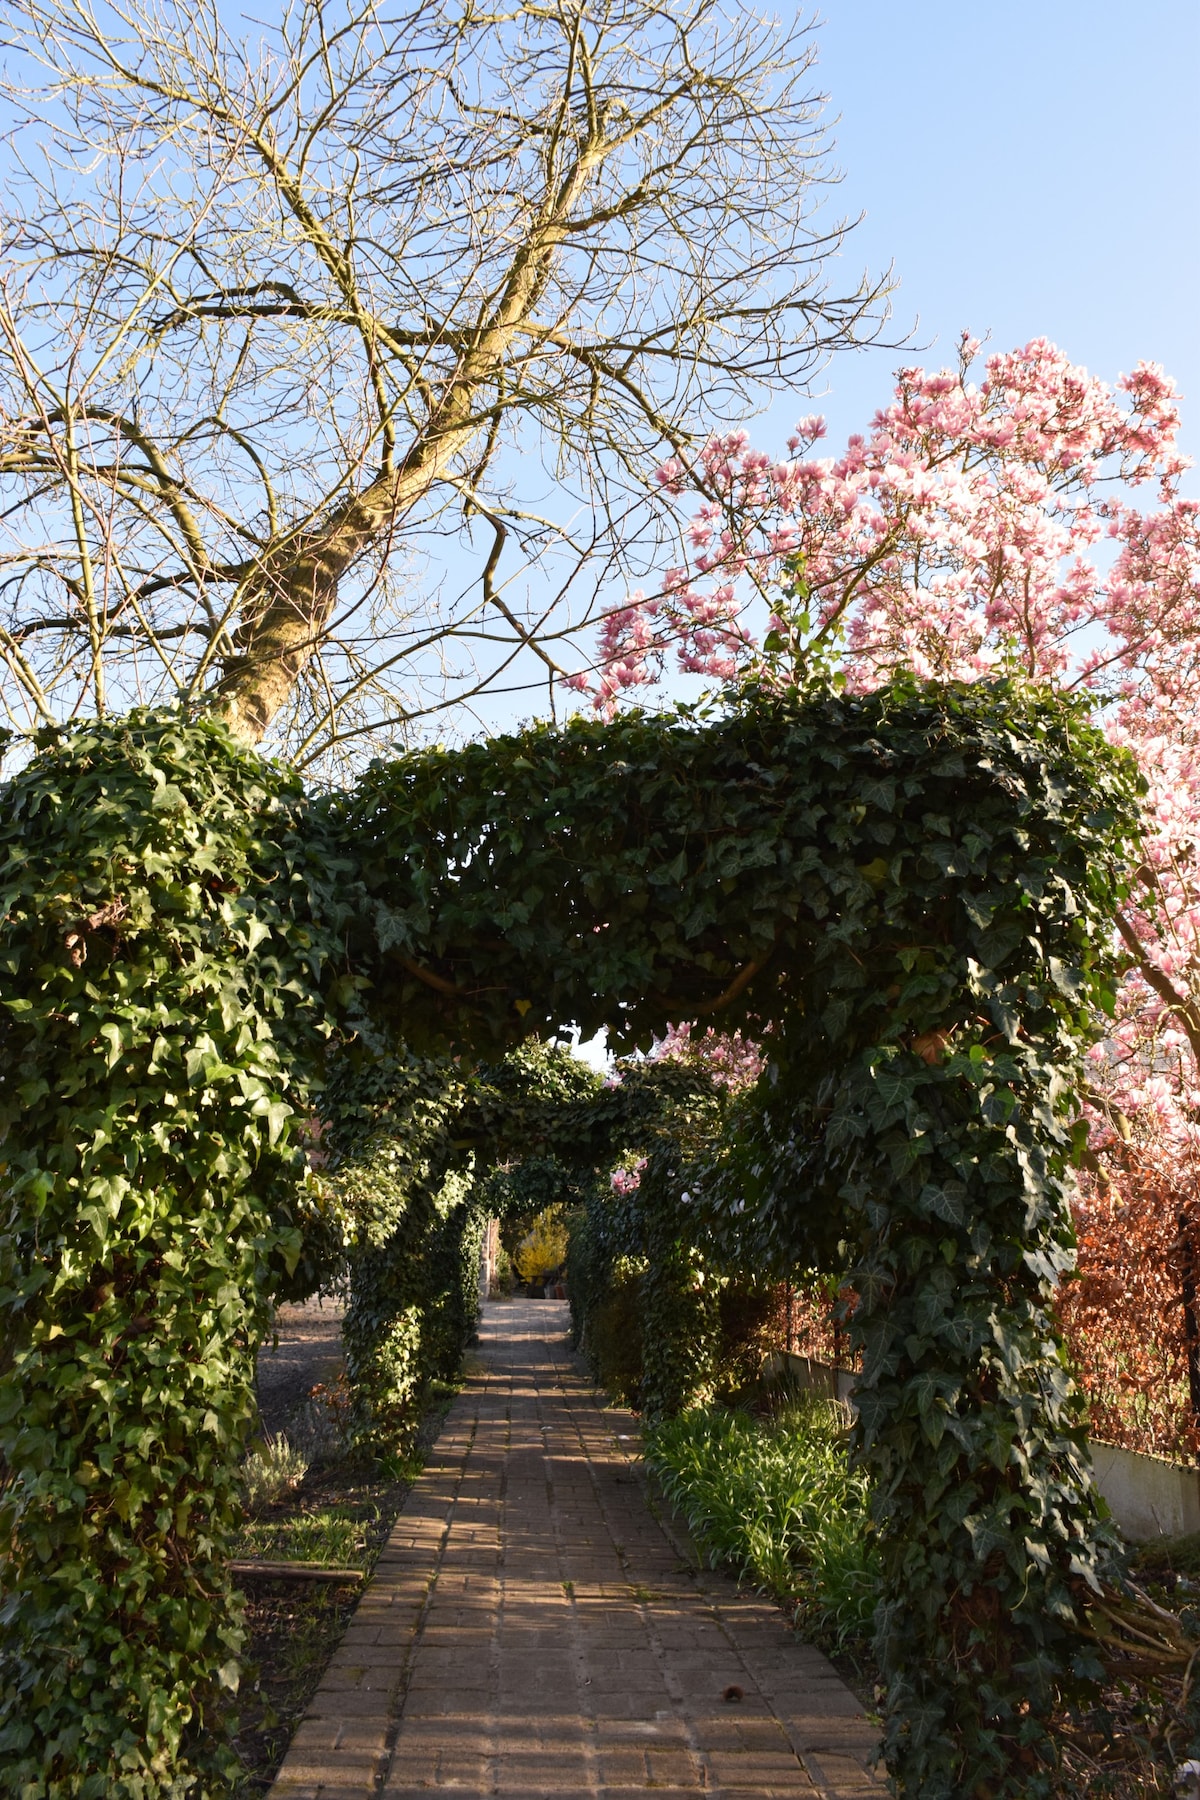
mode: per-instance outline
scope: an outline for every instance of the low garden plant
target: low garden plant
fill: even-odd
[[[252,1516],[285,1496],[300,1484],[307,1472],[308,1460],[284,1433],[269,1435],[247,1457],[243,1466],[246,1504]]]
[[[236,1707],[235,1768],[225,1791],[238,1800],[263,1792],[274,1775],[360,1597],[361,1586],[242,1578],[245,1629],[244,1672]],[[407,1493],[410,1482],[394,1479],[380,1467],[342,1465],[315,1467],[299,1485],[247,1518],[235,1540],[234,1553],[245,1560],[333,1565],[369,1573]]]
[[[646,1459],[671,1503],[685,1518],[698,1547],[714,1567],[721,1563],[795,1609],[795,1619],[809,1637],[834,1650],[863,1651],[869,1643],[880,1589],[881,1565],[870,1534],[868,1478],[848,1466],[846,1410],[836,1402],[802,1396],[767,1418],[717,1406],[688,1411],[651,1427],[646,1438]]]

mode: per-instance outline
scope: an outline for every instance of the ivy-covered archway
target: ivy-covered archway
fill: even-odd
[[[863,1352],[857,1453],[872,1468],[886,1577],[881,1644],[890,1680],[887,1758],[905,1794],[1036,1792],[1043,1717],[1054,1682],[1078,1653],[1077,1610],[1105,1555],[1080,1406],[1064,1368],[1046,1307],[1071,1254],[1067,1191],[1074,1063],[1107,996],[1107,925],[1136,829],[1136,778],[1071,702],[1003,684],[748,700],[728,718],[567,726],[373,766],[353,793],[307,807],[293,781],[234,746],[217,725],[148,715],[52,736],[4,792],[1,830],[5,1210],[0,1259],[7,1356],[0,1382],[5,1612],[0,1740],[10,1792],[153,1795],[175,1791],[235,1677],[237,1635],[222,1558],[266,1302],[301,1273],[324,1228],[294,1131],[322,1080],[324,1036],[356,1018],[420,1051],[480,1058],[568,1019],[631,1043],[683,1017],[768,1030],[770,1068],[704,1179],[706,1204],[777,1265],[844,1241],[859,1303],[852,1327]]]

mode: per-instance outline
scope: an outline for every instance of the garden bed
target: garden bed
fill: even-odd
[[[871,1644],[876,1566],[868,1530],[866,1480],[849,1469],[844,1453],[844,1417],[836,1404],[806,1396],[767,1418],[720,1407],[699,1408],[647,1430],[646,1459],[670,1503],[684,1520],[696,1549],[712,1566],[723,1565],[778,1602],[796,1631],[825,1650],[869,1712],[880,1706],[884,1689]],[[1083,1707],[1062,1709],[1054,1723],[1062,1760],[1055,1800],[1141,1800],[1176,1795],[1175,1775],[1198,1731],[1190,1680],[1180,1674],[1114,1678]],[[1171,1610],[1194,1633],[1200,1633],[1200,1533],[1190,1538],[1160,1540],[1131,1556],[1132,1573],[1154,1602]]]
[[[232,1793],[240,1797],[262,1793],[269,1787],[360,1597],[362,1587],[252,1578],[244,1581],[247,1635],[235,1746],[244,1770]],[[334,1466],[313,1470],[293,1492],[247,1522],[235,1551],[239,1558],[338,1564],[368,1574],[409,1492],[419,1461],[392,1474]]]
[[[249,1489],[253,1504],[232,1554],[239,1560],[338,1566],[368,1577],[444,1419],[455,1389],[436,1383],[413,1451],[365,1463],[347,1455],[343,1418],[347,1397],[340,1379],[340,1311],[327,1302],[280,1309],[278,1344],[263,1351],[259,1366],[260,1409],[267,1440],[267,1453],[251,1458]],[[235,1747],[243,1767],[231,1790],[231,1800],[249,1800],[270,1786],[361,1595],[363,1584],[255,1577],[243,1578],[246,1632]]]

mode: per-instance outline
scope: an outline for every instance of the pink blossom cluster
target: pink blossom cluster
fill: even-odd
[[[759,1046],[738,1032],[720,1033],[710,1028],[698,1034],[689,1023],[669,1027],[663,1039],[656,1040],[650,1055],[650,1060],[678,1062],[706,1069],[717,1084],[735,1092],[753,1085],[765,1066],[766,1058]],[[642,1158],[630,1166],[617,1167],[610,1175],[610,1187],[615,1194],[624,1198],[638,1191],[647,1159]],[[614,1087],[620,1084],[622,1067],[619,1063],[604,1085]]]
[[[677,499],[696,497],[688,533],[691,567],[667,569],[655,593],[633,595],[604,620],[595,673],[574,678],[607,716],[625,692],[659,679],[672,653],[681,668],[726,681],[750,678],[787,685],[833,660],[853,688],[868,689],[901,668],[925,677],[974,679],[1005,672],[1095,692],[1110,736],[1133,750],[1149,782],[1146,861],[1121,927],[1132,961],[1110,1037],[1094,1065],[1099,1141],[1115,1119],[1139,1118],[1188,1166],[1200,1147],[1200,502],[1182,495],[1177,392],[1159,366],[1143,362],[1111,387],[1076,365],[1044,338],[978,363],[979,344],[965,334],[956,368],[900,370],[891,401],[838,457],[817,455],[825,425],[813,416],[799,422],[783,461],[755,450],[745,431],[713,436],[690,463],[677,456],[658,471],[661,488]],[[765,614],[770,621],[761,637],[750,621]]]
[[[775,674],[792,674],[817,642],[840,639],[851,679],[866,686],[900,666],[927,676],[972,677],[1014,666],[1036,676],[1066,678],[1085,659],[1090,677],[1108,682],[1149,654],[1170,626],[1182,592],[1195,600],[1196,504],[1178,499],[1177,481],[1188,465],[1175,446],[1179,420],[1173,384],[1156,365],[1141,364],[1113,389],[1073,364],[1046,339],[987,359],[981,382],[969,379],[979,345],[965,337],[957,370],[902,369],[892,402],[838,458],[813,455],[825,424],[814,416],[799,422],[782,462],[752,448],[744,430],[711,438],[688,470],[677,457],[659,469],[660,484],[676,498],[692,490],[700,501],[688,529],[693,567],[667,569],[655,594],[635,593],[603,620],[594,674],[571,678],[609,716],[621,691],[659,679],[669,650],[681,669],[727,681],[756,667],[763,654],[749,623],[756,601],[802,591],[807,624],[797,633],[786,608],[774,607],[769,629],[790,641]],[[1159,510],[1148,515],[1129,506],[1123,495],[1149,482],[1155,484]],[[1098,626],[1108,641],[1101,647],[1084,647]],[[1096,555],[1105,539],[1115,540],[1116,557]]]
[[[651,1055],[652,1060],[679,1062],[706,1069],[716,1083],[735,1093],[753,1085],[758,1079],[766,1064],[766,1056],[760,1045],[742,1035],[740,1031],[721,1033],[710,1027],[698,1034],[689,1022],[670,1026],[662,1039],[656,1040]]]
[[[641,1177],[646,1165],[647,1158],[641,1158],[631,1168],[619,1167],[610,1174],[610,1185],[613,1192],[622,1197],[627,1196],[639,1190]]]

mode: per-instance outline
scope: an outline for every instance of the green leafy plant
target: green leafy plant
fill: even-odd
[[[847,1332],[863,1366],[854,1453],[870,1476],[883,1578],[880,1653],[889,1680],[885,1754],[901,1793],[941,1800],[983,1783],[994,1798],[1046,1793],[1053,1756],[1045,1728],[1058,1686],[1099,1673],[1083,1631],[1088,1604],[1113,1572],[1113,1543],[1092,1483],[1082,1402],[1064,1363],[1051,1309],[1057,1279],[1071,1266],[1070,1168],[1081,1148],[1073,1090],[1080,1053],[1114,996],[1110,925],[1138,834],[1138,775],[1090,724],[1084,705],[1016,682],[926,686],[901,679],[865,695],[744,693],[730,716],[702,725],[629,717],[607,728],[582,723],[377,766],[334,810],[333,828],[355,842],[374,915],[355,952],[412,1044],[486,1048],[565,1017],[631,1042],[672,1018],[720,1017],[728,1027],[771,1028],[768,1072],[708,1142],[654,1152],[642,1177],[644,1293],[676,1313],[678,1331],[645,1331],[644,1404],[663,1413],[700,1396],[711,1327],[707,1268],[780,1275],[817,1268],[842,1276],[857,1297]]]
[[[577,1199],[626,1142],[662,1133],[664,1117],[677,1118],[682,1097],[714,1096],[708,1076],[675,1066],[641,1069],[613,1089],[565,1050],[533,1041],[473,1069],[463,1060],[379,1048],[362,1041],[333,1060],[323,1096],[336,1216],[346,1222],[350,1302],[343,1328],[359,1446],[379,1457],[404,1447],[421,1416],[431,1380],[453,1380],[477,1319],[480,1248],[486,1215],[495,1211],[512,1231],[520,1232],[547,1208]]]
[[[871,1536],[868,1479],[848,1465],[848,1419],[836,1402],[799,1400],[771,1420],[716,1407],[695,1409],[655,1424],[646,1435],[645,1459],[671,1502],[684,1517],[697,1544],[713,1565],[722,1563],[794,1608],[797,1622],[807,1634],[835,1651],[869,1644],[881,1586],[881,1562]]]
[[[469,1080],[450,1062],[411,1057],[363,1054],[337,1063],[325,1090],[333,1184],[348,1222],[349,1306],[342,1326],[353,1411],[350,1430],[359,1449],[379,1457],[403,1456],[412,1446],[435,1379],[453,1380],[479,1311],[478,1268],[484,1216],[474,1192],[471,1150],[457,1143],[453,1132],[469,1093]]]
[[[251,1450],[243,1465],[245,1503],[251,1514],[265,1509],[300,1484],[310,1465],[307,1458],[289,1439],[287,1435],[281,1433],[266,1438],[260,1447]]]
[[[301,1276],[305,1228],[319,1212],[291,1130],[305,1113],[325,1022],[323,962],[330,939],[317,911],[338,870],[327,848],[319,866],[296,779],[238,748],[219,725],[148,713],[39,736],[37,756],[5,787],[0,812],[0,1051],[7,1074],[0,1091],[3,1214],[0,1220],[0,1459],[9,1479],[0,1500],[0,1785],[24,1796],[143,1800],[194,1791],[225,1764],[222,1716],[238,1683],[239,1609],[224,1564],[241,1512],[241,1454],[256,1417],[252,1380],[255,1350],[270,1322],[272,1299]]]
[[[348,1364],[362,1413],[388,1454],[411,1428],[421,1386],[451,1375],[472,1320],[482,1174],[521,1155],[572,1169],[578,1194],[631,1150],[646,1154],[635,1201],[570,1261],[587,1310],[622,1257],[641,1269],[643,1404],[664,1416],[711,1393],[721,1376],[722,1288],[818,1268],[843,1277],[858,1298],[847,1328],[863,1362],[853,1454],[869,1479],[882,1578],[881,1653],[890,1680],[886,1752],[901,1793],[939,1800],[984,1783],[994,1799],[1047,1791],[1046,1719],[1057,1684],[1092,1671],[1080,1619],[1107,1575],[1110,1541],[1093,1488],[1082,1408],[1061,1357],[1050,1302],[1072,1255],[1069,1192],[1075,1063],[1112,991],[1108,925],[1137,834],[1137,779],[1076,703],[1006,682],[963,687],[899,682],[866,695],[745,693],[729,717],[569,725],[376,765],[351,793],[308,807],[291,777],[235,747],[217,725],[150,713],[46,736],[0,806],[4,1206],[0,1282],[7,1360],[0,1377],[3,1779],[26,1799],[184,1794],[218,1753],[221,1698],[237,1683],[237,1620],[223,1568],[252,1404],[249,1369],[273,1296],[311,1287],[349,1254]],[[727,1103],[679,1067],[605,1088],[517,1040],[570,1020],[633,1044],[675,1019],[714,1017],[769,1037],[769,1067],[752,1092]],[[309,1181],[292,1125],[313,1112],[320,1079],[329,1170]],[[335,1005],[360,1037],[324,1070],[320,1036]]]

